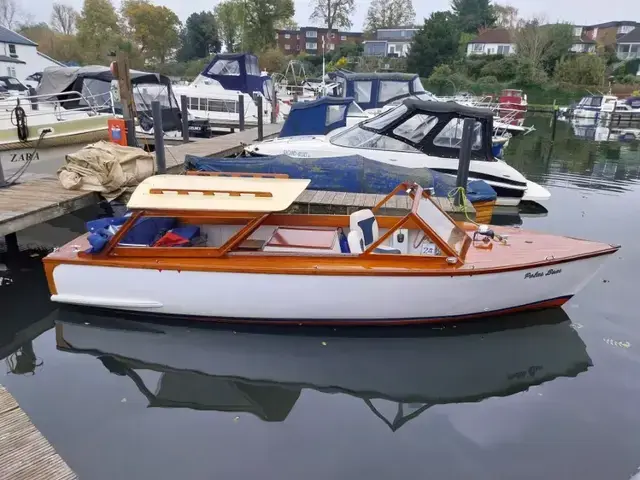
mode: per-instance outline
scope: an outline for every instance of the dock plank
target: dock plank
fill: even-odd
[[[53,447],[37,429],[9,392],[0,384],[0,478],[16,480],[68,480],[77,479],[76,475],[58,454]]]

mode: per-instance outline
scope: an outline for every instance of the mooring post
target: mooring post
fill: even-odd
[[[559,109],[557,105],[554,105],[554,108],[552,120],[552,141],[555,141],[556,135],[557,121],[558,117]]]
[[[122,105],[126,131],[127,142],[128,146],[137,146],[137,141],[135,131],[135,125],[136,111],[130,75],[129,59],[127,53],[123,51],[118,51],[116,57],[116,61],[111,68],[113,74],[118,80],[120,99]]]
[[[240,132],[245,130],[245,119],[244,114],[245,116],[244,99],[244,94],[240,92],[238,100],[239,127]]]
[[[456,183],[456,188],[455,205],[457,206],[464,205],[464,194],[462,189],[466,192],[467,187],[473,139],[475,120],[470,118],[465,118],[463,124],[461,146],[460,145],[459,162]]]
[[[188,97],[185,95],[181,95],[181,109],[182,129],[183,143],[189,143],[189,127],[188,104]]]
[[[277,119],[277,108],[278,104],[277,95],[275,87],[275,85],[272,85],[272,94],[271,117],[271,122],[272,124],[276,123]]]
[[[261,95],[257,97],[258,118],[257,116],[258,140],[258,141],[262,141],[263,139],[263,98]]]
[[[4,240],[5,238],[5,243],[7,252],[9,255],[19,253],[19,246],[18,242],[17,235],[16,233],[11,233],[6,235],[5,234]]]
[[[157,173],[162,174],[166,173],[166,161],[164,145],[164,133],[162,127],[162,121],[161,106],[159,101],[155,100],[152,103],[153,126],[154,130],[155,152],[156,157]]]
[[[298,94],[297,92],[293,94],[293,103],[297,103],[299,99]]]
[[[4,174],[3,169],[2,163],[0,161],[0,188],[7,186]]]

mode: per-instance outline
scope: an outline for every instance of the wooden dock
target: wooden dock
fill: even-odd
[[[49,221],[99,202],[100,198],[98,194],[92,192],[65,190],[54,175],[40,175],[31,177],[27,174],[24,182],[4,188],[0,188],[0,237],[10,235],[32,226]],[[186,154],[201,156],[224,157],[242,152],[244,146],[257,141],[257,128],[207,139],[200,139],[184,144],[165,147],[168,172],[172,172],[182,167]],[[277,135],[282,128],[282,124],[264,124],[264,139]]]
[[[0,479],[15,480],[68,480],[77,479],[76,475],[57,453],[52,446],[33,424],[10,393],[0,384]]]

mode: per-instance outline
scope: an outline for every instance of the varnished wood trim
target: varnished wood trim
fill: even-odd
[[[384,234],[371,244],[363,253],[363,255],[368,255],[372,254],[375,250],[377,248],[385,241],[396,231],[401,228],[407,221],[410,215],[408,215],[398,221],[395,225]]]
[[[229,190],[207,189],[190,189],[166,187],[164,188],[151,188],[148,192],[152,195],[162,195],[166,192],[171,192],[180,195],[189,195],[193,193],[199,193],[205,196],[215,196],[219,195],[237,197],[244,195],[251,195],[257,197],[273,197],[272,192],[260,191],[248,191],[250,190],[243,191]]]
[[[403,182],[394,188],[394,190],[388,194],[376,205],[372,208],[372,212],[375,214],[392,198],[396,195],[401,191],[405,191],[410,188],[410,184],[407,182]]]
[[[129,218],[120,228],[111,239],[103,249],[102,251],[94,254],[89,254],[82,252],[78,252],[78,256],[87,256],[93,258],[104,258],[108,256],[114,248],[121,240],[130,229],[134,226],[137,221],[142,215],[142,211],[135,211]]]
[[[53,275],[53,271],[58,264],[45,261],[43,261],[43,266],[48,285],[49,290],[52,295],[58,294]]]
[[[254,219],[248,224],[229,239],[220,249],[220,255],[224,255],[247,238],[249,236],[265,221],[269,214],[266,214],[261,217]]]
[[[220,172],[206,171],[188,170],[185,175],[200,176],[230,177],[253,178],[266,178],[289,179],[289,174],[273,173],[261,173],[239,172]]]

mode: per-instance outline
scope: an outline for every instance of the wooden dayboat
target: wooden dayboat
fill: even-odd
[[[401,184],[373,209],[358,210],[350,215],[282,214],[307,187],[309,180],[263,175],[251,177],[158,175],[144,180],[133,193],[128,205],[132,213],[100,250],[90,254],[88,233],[46,256],[44,265],[53,301],[93,307],[215,320],[223,318],[247,322],[338,324],[379,324],[412,323],[472,318],[562,305],[581,289],[618,246],[497,226],[488,232],[471,223],[455,222],[432,201],[429,193],[416,184]],[[147,226],[163,224],[170,232],[197,226],[200,234],[185,247],[159,246],[157,231],[149,233]],[[379,214],[391,197],[408,191],[411,207],[404,216],[388,216]]]

